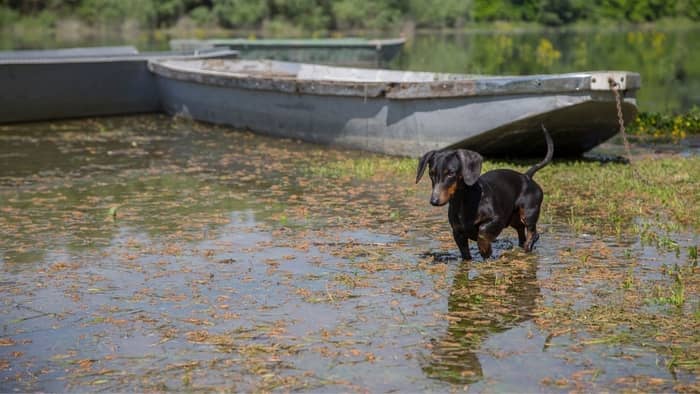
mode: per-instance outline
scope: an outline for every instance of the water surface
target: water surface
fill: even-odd
[[[575,233],[565,219],[546,212],[540,224],[543,235],[534,254],[525,255],[512,247],[517,235],[509,229],[496,244],[496,259],[458,262],[445,211],[428,205],[428,185],[413,185],[413,170],[402,169],[406,162],[381,156],[253,135],[245,132],[157,115],[0,126],[0,391],[309,390],[324,392],[450,391],[468,387],[474,391],[679,390],[697,388],[697,365],[672,364],[674,344],[629,333],[623,340],[595,334],[610,327],[566,322],[583,312],[600,324],[608,300],[626,296],[619,284],[632,272],[641,284],[672,286],[664,267],[689,264],[685,247],[699,243],[698,235],[684,230],[674,236],[682,247],[678,253],[644,245],[636,236],[600,237]],[[697,294],[691,294],[681,313],[692,314],[698,307]],[[644,308],[657,315],[680,313],[651,303]],[[683,348],[692,353],[697,344],[690,332]]]
[[[395,69],[472,74],[507,75],[523,75],[576,72],[598,70],[624,70],[638,72],[642,77],[642,87],[638,95],[638,104],[641,110],[669,113],[685,111],[700,104],[700,44],[696,38],[700,33],[700,27],[691,24],[675,28],[661,27],[616,28],[609,26],[592,26],[575,30],[549,29],[530,31],[520,29],[447,33],[418,31],[415,35],[410,36],[398,58],[384,66]],[[171,37],[161,31],[141,31],[122,34],[98,31],[93,34],[67,35],[49,31],[24,32],[19,36],[6,31],[0,34],[0,50],[55,48],[76,46],[133,45],[142,50],[167,50],[169,38],[193,38],[184,31]],[[249,34],[233,31],[228,35],[238,38]],[[377,34],[366,33],[373,39]]]

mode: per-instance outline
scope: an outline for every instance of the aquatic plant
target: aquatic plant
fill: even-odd
[[[700,107],[694,105],[688,112],[680,114],[667,114],[656,112],[643,112],[639,113],[635,121],[630,124],[627,129],[630,134],[641,137],[660,139],[667,139],[675,141],[685,138],[690,135],[696,135],[700,134]]]

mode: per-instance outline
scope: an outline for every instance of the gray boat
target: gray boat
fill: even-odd
[[[594,147],[617,133],[619,128],[615,96],[608,80],[614,81],[620,90],[622,111],[625,123],[635,118],[637,110],[635,94],[641,83],[640,74],[624,71],[607,71],[549,75],[503,77],[338,67],[273,61],[207,59],[203,60],[151,60],[148,67],[156,76],[162,107],[169,114],[181,114],[199,120],[247,129],[276,136],[397,155],[417,156],[429,150],[451,147],[465,147],[491,156],[542,156],[546,148],[540,125],[545,124],[554,139],[556,156],[578,155]]]
[[[239,51],[241,59],[262,59],[297,62],[358,66],[379,66],[390,61],[399,53],[405,42],[405,38],[377,39],[350,38],[299,39],[210,39],[206,40],[186,39],[177,39],[169,41],[172,50],[190,50],[208,48],[226,48]]]
[[[154,75],[148,70],[147,62],[152,59],[195,59],[227,57],[235,57],[237,52],[221,48],[210,50],[141,53],[132,46],[75,48],[52,50],[25,50],[0,52],[0,123],[46,120],[76,117],[154,112],[162,110]]]

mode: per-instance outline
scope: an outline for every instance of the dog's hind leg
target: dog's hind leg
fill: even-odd
[[[534,248],[535,243],[538,241],[539,237],[539,232],[538,234],[534,225],[532,229],[528,228],[527,240],[524,247],[525,252],[531,252]]]
[[[518,234],[518,245],[523,248],[524,248],[527,239],[526,236],[525,228],[524,226],[515,227]]]
[[[536,224],[538,220],[540,211],[539,207],[522,210],[524,214],[524,223],[527,230],[526,240],[523,246],[525,252],[531,252],[534,248],[535,243],[539,240],[539,235],[536,228]]]
[[[517,232],[518,236],[518,244],[521,248],[524,247],[526,241],[525,224],[524,209],[518,209],[513,215],[510,222],[510,226],[514,228]]]

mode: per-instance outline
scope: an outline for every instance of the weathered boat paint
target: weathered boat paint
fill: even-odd
[[[154,76],[147,68],[148,59],[226,57],[235,56],[237,52],[223,49],[204,51],[139,53],[134,47],[97,47],[93,48],[74,48],[54,50],[37,50],[0,52],[0,123],[46,120],[77,117],[157,112],[161,110],[160,99]]]
[[[598,81],[612,78],[619,84],[623,97],[622,108],[625,121],[630,121],[636,114],[635,92],[641,85],[640,74],[623,71],[608,71],[547,75],[501,77],[336,67],[286,62],[212,59],[208,60],[156,60],[149,62],[150,69],[157,75],[163,109],[170,114],[183,114],[199,120],[234,126],[277,136],[397,155],[417,156],[428,150],[455,147],[471,148],[488,155],[541,156],[545,149],[540,127],[543,122],[553,135],[556,155],[575,155],[587,151],[617,133],[618,121],[614,95],[610,87]]]

